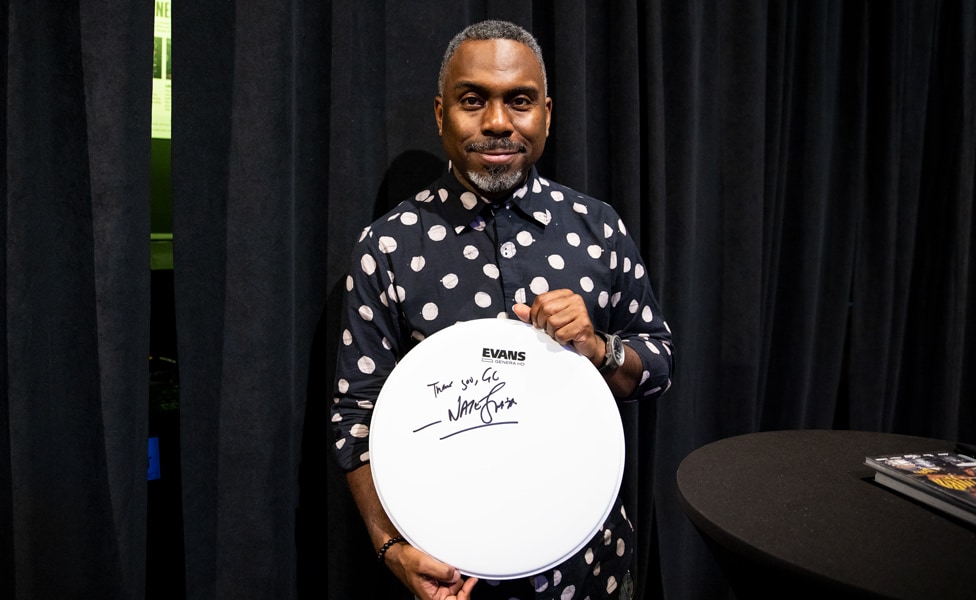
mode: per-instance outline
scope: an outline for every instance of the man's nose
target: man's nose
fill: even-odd
[[[493,100],[488,103],[485,111],[482,126],[482,131],[485,135],[502,136],[512,134],[513,128],[507,104],[500,100]]]

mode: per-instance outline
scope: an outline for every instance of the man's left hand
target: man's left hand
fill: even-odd
[[[605,359],[606,347],[604,339],[595,333],[585,302],[581,296],[567,289],[562,289],[546,292],[536,297],[531,306],[519,303],[513,306],[513,311],[524,322],[530,323],[536,327],[545,331],[548,335],[561,344],[571,344],[578,353],[588,358],[594,365],[599,366]]]

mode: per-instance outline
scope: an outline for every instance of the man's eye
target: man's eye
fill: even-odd
[[[518,97],[513,99],[509,104],[515,108],[524,109],[532,106],[531,100],[525,97]]]
[[[481,106],[483,103],[480,98],[473,96],[466,96],[461,99],[460,102],[461,105],[467,107],[474,107]]]

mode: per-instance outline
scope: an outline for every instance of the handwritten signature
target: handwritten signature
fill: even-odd
[[[484,370],[479,378],[469,377],[460,379],[460,389],[462,393],[457,395],[455,406],[447,409],[447,422],[452,424],[467,425],[473,422],[477,423],[439,437],[442,440],[463,433],[489,426],[518,424],[518,420],[501,420],[502,414],[516,407],[518,403],[516,399],[500,393],[506,384],[495,368],[489,367]],[[453,388],[454,381],[443,383],[438,381],[428,384],[435,398]],[[463,392],[472,391],[476,388],[483,389],[483,384],[492,385],[487,393],[480,397],[465,398]],[[443,423],[442,419],[416,428],[413,432],[417,433],[429,427]]]

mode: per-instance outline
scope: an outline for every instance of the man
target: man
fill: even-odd
[[[380,504],[373,485],[368,454],[368,428],[373,402],[400,357],[429,335],[458,321],[489,317],[518,318],[546,331],[555,341],[571,345],[598,368],[618,400],[654,399],[669,388],[672,365],[671,334],[661,315],[636,247],[611,206],[538,176],[534,165],[544,151],[552,110],[541,51],[531,34],[507,22],[487,21],[468,27],[451,41],[443,59],[433,111],[450,167],[442,178],[368,227],[354,249],[345,302],[343,337],[339,351],[333,420],[336,434],[336,452],[379,557],[417,598],[442,600],[446,598],[625,598],[634,541],[633,530],[619,501],[592,543],[554,570],[523,580],[496,582],[463,579],[457,570],[404,543]],[[442,473],[423,493],[436,493],[438,486],[463,485],[464,474]]]

